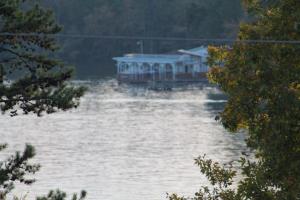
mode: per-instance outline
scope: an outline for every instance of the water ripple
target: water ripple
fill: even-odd
[[[10,144],[10,148],[2,156],[7,156],[16,149],[22,150],[25,143],[32,143],[37,149],[37,156],[34,161],[41,163],[43,167],[37,175],[38,182],[30,187],[18,186],[14,193],[18,195],[24,194],[29,191],[29,196],[45,194],[48,190],[60,188],[71,194],[85,188],[88,192],[89,200],[118,200],[165,199],[166,192],[176,192],[187,195],[191,195],[198,189],[201,184],[206,184],[206,180],[202,177],[194,163],[193,159],[199,155],[205,154],[221,162],[236,160],[240,155],[240,149],[244,148],[244,137],[240,134],[234,135],[228,134],[214,119],[215,115],[223,108],[226,98],[215,88],[208,86],[181,88],[166,92],[159,92],[148,90],[142,87],[120,86],[113,80],[95,82],[84,82],[76,83],[88,86],[90,90],[83,99],[79,109],[66,112],[62,112],[40,118],[33,116],[21,116],[14,118],[6,116],[0,116],[0,134],[2,141]]]

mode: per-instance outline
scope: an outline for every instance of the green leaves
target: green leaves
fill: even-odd
[[[230,97],[225,109],[221,116],[221,120],[225,127],[232,131],[237,131],[242,128],[248,130],[249,134],[248,145],[257,150],[257,157],[260,161],[258,165],[253,165],[243,168],[246,178],[240,185],[240,192],[246,189],[250,191],[242,194],[251,199],[256,194],[266,199],[276,199],[283,196],[289,196],[289,199],[295,199],[300,193],[300,185],[294,182],[300,183],[300,178],[298,170],[295,170],[295,165],[300,168],[298,160],[300,155],[295,149],[300,143],[294,141],[299,137],[299,129],[294,126],[300,118],[300,103],[297,89],[290,89],[297,87],[300,75],[299,64],[299,48],[297,45],[267,44],[257,44],[253,45],[239,44],[235,44],[225,57],[224,68],[212,70],[210,76]],[[259,18],[256,22],[243,25],[239,34],[241,39],[262,39],[287,40],[300,39],[300,34],[289,28],[290,23],[294,21],[296,15],[299,19],[300,6],[299,1],[288,0],[268,2],[264,4],[261,0],[245,1],[249,9],[259,14]],[[286,9],[288,5],[295,5],[288,15]],[[215,51],[211,53],[212,60],[216,60]],[[256,187],[257,192],[251,191]],[[288,183],[293,180],[292,186]]]
[[[218,199],[227,200],[234,200],[238,197],[234,190],[230,188],[232,185],[237,172],[233,168],[231,163],[227,166],[225,165],[221,166],[218,162],[214,162],[210,159],[206,159],[204,155],[195,159],[195,163],[199,166],[201,173],[204,174],[209,181],[212,187],[208,187],[204,186],[196,193],[194,198],[189,198],[181,197],[175,194],[168,195],[169,200],[186,200],[190,199],[195,200],[220,200]]]
[[[226,169],[224,165],[222,168],[219,164],[220,163],[213,162],[213,161],[209,159],[205,159],[205,156],[203,156],[196,159],[195,158],[195,162],[200,168],[201,173],[204,174],[213,186],[217,185],[220,188],[226,188],[232,185],[233,181],[233,179],[236,175],[236,171],[232,170],[232,167],[230,167]]]
[[[210,57],[208,61],[212,68],[209,75],[210,80],[218,85],[229,97],[228,101],[220,117],[224,127],[232,132],[246,130],[248,134],[247,145],[255,151],[256,160],[252,161],[242,158],[240,167],[243,179],[237,183],[237,190],[224,190],[233,196],[228,199],[289,200],[298,200],[300,195],[300,154],[299,150],[300,142],[300,96],[299,84],[300,76],[300,54],[298,45],[286,44],[256,44],[236,43],[231,48],[221,47],[209,47]],[[255,15],[255,21],[242,24],[239,33],[239,39],[246,40],[300,40],[300,35],[294,27],[294,23],[300,20],[300,0],[276,0],[272,1],[254,0],[245,0],[248,11]],[[198,162],[201,171],[208,179],[213,187],[212,191],[207,188],[201,189],[196,199],[227,199],[228,196],[221,196],[220,191],[225,192],[222,188],[222,180],[230,180],[235,174],[227,174],[224,169],[215,165],[212,161],[201,158]]]

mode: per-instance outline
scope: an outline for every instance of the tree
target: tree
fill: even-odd
[[[221,121],[225,128],[233,132],[245,129],[249,135],[247,146],[255,151],[256,161],[250,161],[245,158],[240,161],[243,178],[237,185],[237,190],[216,186],[212,192],[205,190],[201,193],[211,197],[196,196],[195,199],[228,199],[295,200],[300,198],[300,123],[300,46],[295,44],[289,44],[288,43],[259,43],[255,44],[237,43],[230,47],[210,47],[210,57],[209,62],[213,67],[210,73],[210,79],[220,87],[230,97],[224,110],[220,116]],[[300,41],[300,34],[299,24],[300,18],[300,2],[296,0],[277,0],[273,1],[253,0],[243,0],[249,13],[253,15],[253,21],[241,24],[238,39],[243,40],[255,40]],[[212,165],[207,168],[200,165],[202,170],[212,172],[206,175],[210,179],[218,174],[225,179],[225,174],[214,172]],[[181,199],[175,195],[170,199]],[[226,193],[230,196],[222,196]]]
[[[54,37],[48,36],[58,33],[61,29],[55,22],[52,12],[44,9],[37,5],[32,5],[26,1],[16,0],[0,0],[0,7],[1,23],[0,48],[1,55],[0,60],[0,108],[2,112],[10,110],[12,115],[17,115],[17,108],[21,109],[26,114],[32,112],[40,115],[44,112],[51,113],[60,110],[65,110],[77,106],[79,98],[83,93],[84,89],[71,87],[64,83],[71,78],[72,73],[72,69],[64,66],[63,62],[53,59],[51,53],[59,49]],[[18,79],[11,84],[5,83],[6,77]],[[24,8],[20,9],[23,4]]]
[[[3,113],[10,111],[11,116],[17,116],[21,110],[25,114],[34,113],[40,116],[45,112],[52,113],[61,110],[66,110],[75,107],[79,104],[79,98],[82,96],[85,89],[81,87],[73,87],[65,82],[71,78],[72,69],[66,66],[60,61],[54,59],[54,53],[58,48],[55,38],[51,36],[59,32],[61,29],[55,22],[52,12],[41,7],[33,1],[19,0],[0,0],[0,109]],[[34,174],[41,167],[37,164],[31,164],[29,160],[35,156],[35,150],[31,145],[27,145],[23,153],[18,152],[6,160],[0,162],[0,199],[4,199],[13,189],[16,182],[31,185],[35,180],[26,178],[27,175]],[[60,191],[51,191],[48,196],[37,198],[40,200],[65,200],[66,194]],[[72,196],[74,200],[84,198],[87,194],[83,191],[78,199],[76,195]],[[8,145],[0,145],[0,151],[5,149]],[[14,80],[9,82],[10,78]]]

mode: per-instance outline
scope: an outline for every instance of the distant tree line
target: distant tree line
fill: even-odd
[[[152,37],[210,38],[234,38],[238,30],[239,23],[243,15],[243,10],[241,6],[240,0],[233,0],[229,1],[219,0],[158,0],[91,0],[87,1],[77,0],[68,1],[54,0],[44,0],[44,5],[54,9],[59,23],[64,27],[63,33],[68,34],[86,34],[109,35],[118,35]],[[70,63],[77,66],[77,77],[82,78],[96,76],[101,76],[112,75],[115,71],[111,58],[115,56],[119,56],[125,53],[136,53],[140,52],[139,41],[127,40],[82,39],[61,39],[63,46],[61,53],[62,58]],[[191,48],[202,44],[201,43],[191,42],[149,41],[143,41],[145,53],[164,53],[173,51],[182,48]]]

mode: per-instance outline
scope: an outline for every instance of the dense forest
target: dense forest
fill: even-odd
[[[115,35],[153,37],[207,38],[232,38],[236,35],[239,23],[243,16],[243,11],[240,0],[232,0],[228,1],[220,0],[129,0],[91,0],[87,1],[77,0],[68,1],[58,0],[44,0],[42,4],[54,10],[56,16],[58,21],[63,27],[63,34],[104,35]],[[139,40],[131,40],[88,38],[59,38],[62,48],[60,54],[62,58],[72,65],[76,65],[76,74],[78,78],[96,78],[113,75],[115,70],[111,57],[119,56],[125,53],[136,53],[140,52]],[[203,44],[194,42],[156,41],[148,41],[143,41],[144,53],[162,53],[171,52],[181,48],[192,48]]]

